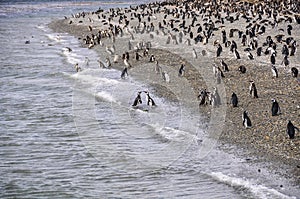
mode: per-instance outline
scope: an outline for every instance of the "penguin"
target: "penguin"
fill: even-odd
[[[248,50],[247,55],[248,59],[253,60],[254,58],[251,52],[249,51]]]
[[[150,96],[149,92],[147,91],[145,92],[147,96],[147,105],[150,106],[156,106],[156,105],[154,101]]]
[[[235,47],[234,52],[234,54],[236,59],[241,59],[240,56],[240,55]]]
[[[76,72],[80,72],[82,70],[81,67],[80,68],[77,62],[74,67],[75,67]]]
[[[111,63],[109,57],[107,57],[105,61],[106,65],[106,68],[111,68]]]
[[[162,73],[162,77],[165,82],[169,83],[170,81],[169,75],[165,72],[167,71],[163,71]]]
[[[289,63],[288,57],[286,54],[283,59],[282,64],[286,67],[288,67],[290,62]]]
[[[250,95],[254,98],[258,98],[257,91],[254,81],[250,81],[250,87],[249,85]]]
[[[281,112],[278,102],[274,99],[272,99],[272,109],[271,107],[272,116],[276,116],[280,114],[281,114]]]
[[[246,111],[244,111],[242,117],[243,121],[243,125],[245,128],[249,128],[253,126],[252,125],[250,118],[248,116],[248,112]]]
[[[272,53],[270,58],[271,64],[275,65],[276,61],[275,56],[277,55],[274,53]]]
[[[183,64],[181,64],[181,66],[179,70],[178,76],[181,77],[184,75],[185,69],[185,65]]]
[[[200,99],[199,106],[201,105],[205,105],[206,103],[206,98],[208,97],[208,93],[207,93],[206,89],[202,90],[201,90],[199,95],[198,96],[199,101]]]
[[[218,44],[217,50],[216,54],[217,52],[217,57],[219,57],[220,56],[222,52],[222,48],[221,44]]]
[[[295,128],[299,133],[299,129],[293,125],[291,121],[289,120],[288,124],[287,125],[287,134],[288,134],[290,139],[294,139],[295,137]]]
[[[218,106],[221,105],[221,98],[216,87],[214,87],[214,89],[212,93],[212,94],[214,98],[214,106]]]
[[[122,72],[121,74],[121,78],[124,79],[125,79],[125,75],[129,76],[128,75],[128,71],[127,67],[125,67]]]
[[[271,72],[272,70],[273,77],[279,78],[278,77],[278,72],[275,66],[276,65],[272,65]]]
[[[238,70],[242,73],[246,73],[246,67],[244,65],[240,65],[242,66],[239,66]]]
[[[233,92],[231,96],[231,103],[233,107],[237,107],[238,103],[238,99],[237,95]]]
[[[141,91],[139,91],[136,98],[135,99],[132,105],[132,106],[136,106],[140,104],[142,104],[141,93]]]
[[[258,47],[260,48],[257,48],[256,52],[257,56],[261,56],[262,51],[262,47]]]
[[[223,68],[224,72],[228,72],[229,71],[228,66],[224,61],[223,58],[220,63],[221,63],[221,65]]]
[[[193,47],[193,58],[196,59],[197,59],[197,53],[195,49]]]
[[[155,56],[152,54],[150,57],[149,62],[155,62]]]
[[[298,76],[298,69],[296,67],[292,67],[291,69],[292,75],[293,77],[297,78]]]
[[[291,25],[289,24],[287,27],[287,31],[288,35],[291,35],[291,30],[293,29]]]
[[[114,63],[118,63],[119,57],[121,57],[117,54],[115,54],[114,57],[113,61]]]

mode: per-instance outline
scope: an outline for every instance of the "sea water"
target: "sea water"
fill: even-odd
[[[266,165],[249,163],[246,157],[236,157],[233,152],[238,149],[233,146],[227,146],[226,152],[215,146],[206,157],[197,157],[206,132],[205,116],[185,108],[179,101],[169,101],[155,94],[150,86],[129,77],[124,80],[120,78],[120,70],[98,68],[98,54],[92,50],[82,48],[77,38],[64,33],[55,33],[46,26],[51,21],[84,11],[94,11],[100,8],[106,9],[146,3],[146,1],[40,1],[0,1],[0,57],[1,61],[0,86],[1,93],[0,104],[0,198],[7,198],[297,198],[300,190],[287,179],[267,169]],[[131,105],[138,91],[149,91],[158,106],[153,108],[143,104],[138,108],[132,108]],[[85,69],[81,72],[76,74],[74,66],[77,62]],[[146,101],[145,93],[142,93],[142,102]],[[68,51],[67,47],[73,50]]]

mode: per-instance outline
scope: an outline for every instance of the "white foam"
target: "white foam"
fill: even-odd
[[[162,137],[168,140],[182,142],[180,141],[184,141],[186,142],[187,140],[191,141],[195,141],[195,143],[198,139],[196,135],[194,135],[187,131],[180,130],[170,127],[162,127],[159,125],[151,125],[154,127],[155,131],[159,133]]]
[[[110,93],[109,93],[105,91],[100,91],[102,92],[98,92],[95,96],[109,102],[117,103],[116,97],[115,99]]]
[[[256,197],[258,198],[265,199],[276,199],[274,198],[283,199],[296,199],[296,197],[292,197],[285,195],[274,189],[270,188],[264,186],[251,181],[252,180],[241,178],[228,176],[220,172],[212,172],[210,175],[216,180],[234,187],[241,187],[246,189]]]

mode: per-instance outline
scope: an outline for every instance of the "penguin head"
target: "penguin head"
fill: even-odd
[[[272,98],[271,100],[274,104],[276,101],[276,99]]]

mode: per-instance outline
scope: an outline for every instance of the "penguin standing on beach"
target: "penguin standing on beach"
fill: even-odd
[[[248,116],[248,112],[246,111],[244,111],[242,117],[243,121],[243,125],[245,128],[249,128],[253,126],[252,125],[250,118]]]
[[[244,65],[240,65],[242,66],[239,66],[238,70],[242,73],[246,73],[246,67]]]
[[[250,95],[254,98],[258,98],[256,86],[254,82],[255,81],[250,81],[250,87],[249,85]]]
[[[228,72],[229,71],[228,66],[224,61],[223,58],[220,62],[222,67],[223,67],[224,72]]]
[[[290,139],[294,139],[295,135],[295,131],[296,129],[299,133],[299,129],[293,125],[291,121],[289,121],[287,125],[287,134],[288,134]]]
[[[276,65],[272,65],[271,72],[272,70],[273,77],[279,78],[278,77],[278,72],[275,66]]]
[[[234,50],[234,55],[236,59],[241,59],[240,56],[240,55],[236,48]]]
[[[199,95],[198,96],[199,101],[200,99],[199,106],[201,105],[205,105],[206,103],[206,99],[208,96],[208,91],[207,93],[206,89],[202,90],[201,90]]]
[[[272,53],[270,58],[271,64],[275,65],[276,61],[276,57],[275,59],[276,54],[274,53]]]
[[[197,59],[197,53],[195,49],[193,47],[193,58],[196,59]]]
[[[276,116],[280,114],[281,114],[281,112],[278,102],[274,99],[272,99],[272,109],[271,107],[272,116]]]
[[[221,44],[218,44],[217,51],[216,53],[217,55],[218,58],[220,56],[222,52],[222,48]]]
[[[181,77],[184,75],[185,70],[185,66],[182,62],[180,69],[179,70],[178,76]]]
[[[291,69],[292,75],[293,77],[297,78],[298,74],[298,69],[296,67],[292,67]]]
[[[132,106],[136,106],[140,104],[142,104],[141,93],[140,91],[139,91],[132,105]]]
[[[145,92],[147,96],[147,105],[150,106],[156,106],[155,102],[154,101],[150,96],[149,92],[147,91],[145,91]]]
[[[237,107],[238,103],[238,99],[237,95],[233,92],[231,98],[231,102],[233,107]]]

